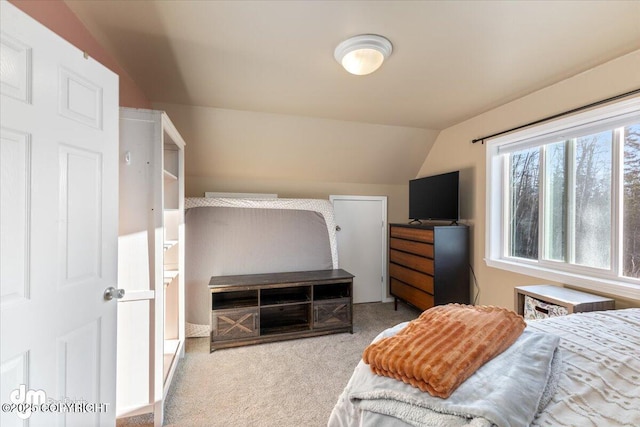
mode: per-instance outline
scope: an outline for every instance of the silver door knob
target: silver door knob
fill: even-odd
[[[111,300],[114,298],[119,299],[123,298],[125,294],[125,290],[123,289],[117,289],[113,287],[107,287],[109,288],[105,289],[104,295],[104,299],[107,300]]]

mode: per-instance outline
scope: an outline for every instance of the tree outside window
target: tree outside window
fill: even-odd
[[[509,152],[508,158],[508,197],[504,199],[508,206],[508,257],[537,261],[548,261],[611,271],[615,274],[640,279],[640,123]],[[622,224],[615,228],[614,202],[622,199]],[[620,234],[622,239],[621,270],[612,263]],[[616,156],[616,144],[621,144],[623,156],[618,160]],[[621,171],[621,179],[616,179],[614,171]],[[620,190],[616,189],[615,182],[621,182]],[[616,191],[620,191],[619,198],[614,197]],[[619,236],[615,236],[614,230],[620,230]]]

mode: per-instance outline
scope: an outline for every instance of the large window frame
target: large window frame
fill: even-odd
[[[622,175],[623,149],[618,137],[613,144],[611,232],[611,269],[606,270],[547,260],[539,253],[537,261],[509,256],[510,211],[509,206],[509,153],[540,146],[579,135],[611,129],[640,121],[640,96],[542,124],[487,141],[486,158],[486,226],[485,261],[488,266],[570,285],[584,289],[606,293],[625,298],[640,299],[640,279],[626,277],[622,275],[622,198]],[[545,248],[544,221],[540,220],[538,232],[540,239],[539,248]],[[545,208],[543,191],[541,189],[539,212],[541,218]],[[544,165],[544,155],[541,162]]]

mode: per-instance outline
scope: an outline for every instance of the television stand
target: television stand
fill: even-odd
[[[208,286],[211,293],[211,324],[210,351],[223,348],[344,332],[353,333],[352,312],[352,295],[353,275],[341,269],[327,270],[222,276],[213,276]]]

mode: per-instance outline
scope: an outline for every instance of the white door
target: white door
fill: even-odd
[[[382,196],[341,196],[329,196],[333,204],[335,220],[338,228],[337,237],[339,267],[355,275],[354,282],[353,303],[377,302],[383,301],[386,297],[386,225],[387,199]]]
[[[12,407],[3,406],[0,422],[1,426],[115,426],[116,330],[116,301],[104,299],[105,288],[116,286],[117,260],[118,168],[118,77],[6,1],[0,1],[1,28],[0,165],[0,330],[0,400],[3,404],[40,403],[66,400],[75,406],[49,405],[46,412],[5,412]]]

